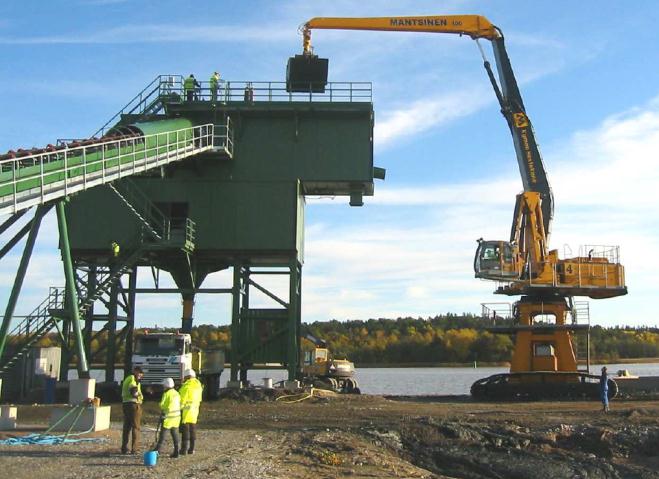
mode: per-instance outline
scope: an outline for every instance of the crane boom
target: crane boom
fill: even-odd
[[[502,113],[511,132],[524,191],[539,193],[541,200],[542,219],[545,235],[548,240],[553,214],[553,197],[546,172],[531,123],[528,117],[506,49],[502,32],[485,17],[478,15],[446,15],[440,16],[372,17],[361,18],[339,17],[314,17],[303,25],[303,54],[312,55],[311,36],[311,29],[330,29],[438,33],[466,35],[475,40],[486,39],[491,41],[498,72],[499,83],[497,83],[489,63],[484,56],[484,65],[500,105]],[[517,212],[513,220],[510,241],[515,241]]]

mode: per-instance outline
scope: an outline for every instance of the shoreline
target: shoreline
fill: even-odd
[[[460,363],[424,362],[384,363],[359,363],[355,362],[355,369],[373,369],[396,368],[469,368],[504,367],[510,367],[510,362],[477,362],[475,367],[474,362]],[[597,359],[597,358],[591,360],[591,365],[632,364],[659,364],[659,357],[653,358],[628,358],[612,360]]]

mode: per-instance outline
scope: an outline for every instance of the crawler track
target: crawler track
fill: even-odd
[[[535,400],[564,399],[600,399],[600,393],[599,376],[576,372],[530,372],[528,373],[519,373],[497,374],[476,381],[471,387],[471,394],[474,399],[490,401],[512,401]],[[613,398],[618,394],[618,387],[614,379],[609,379],[608,397]]]

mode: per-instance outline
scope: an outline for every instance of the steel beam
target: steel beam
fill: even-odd
[[[126,311],[128,319],[125,327],[126,331],[124,361],[124,374],[125,376],[129,375],[132,369],[133,339],[134,331],[137,282],[138,267],[136,265],[129,274],[128,299]]]
[[[0,235],[2,234],[10,227],[27,212],[29,208],[28,208],[10,216],[1,226],[0,224]]]
[[[79,378],[89,378],[89,371],[85,351],[78,306],[78,299],[71,255],[65,211],[64,207],[65,199],[58,202],[56,207],[60,240],[60,245],[66,281],[66,296],[68,303],[70,318],[75,336],[76,347],[78,358],[77,366]]]
[[[231,340],[231,373],[230,375],[231,381],[237,381],[238,379],[239,360],[238,359],[240,343],[239,340],[241,299],[241,273],[242,267],[239,265],[234,265],[233,270],[232,306]]]
[[[5,244],[0,250],[0,259],[2,259],[29,231],[31,228],[34,220],[31,220],[23,226],[14,236],[14,237]]]
[[[119,287],[118,282],[114,282],[111,287],[110,292],[110,305],[108,309],[109,316],[107,326],[107,349],[106,356],[105,379],[106,382],[114,382],[114,366],[116,359],[116,351],[117,347],[116,342],[116,330],[118,306]]]
[[[52,206],[40,205],[37,209],[33,218],[29,224],[30,226],[28,236],[10,295],[7,304],[0,331],[0,358],[2,357],[6,344],[8,331],[21,290],[36,240],[42,219]]]
[[[195,289],[163,288],[136,288],[135,291],[137,293],[152,294],[172,294],[176,293],[185,294],[196,294],[200,293],[219,294],[229,294],[233,293],[233,288],[201,288]]]
[[[295,379],[298,373],[300,332],[301,312],[300,302],[301,296],[301,266],[295,257],[291,262],[290,266],[288,316],[287,341],[288,370],[289,380]]]

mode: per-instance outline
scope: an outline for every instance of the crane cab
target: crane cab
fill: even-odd
[[[477,278],[506,281],[519,278],[520,276],[515,259],[516,255],[516,249],[511,243],[504,241],[487,241],[479,239],[474,261],[474,271]]]

